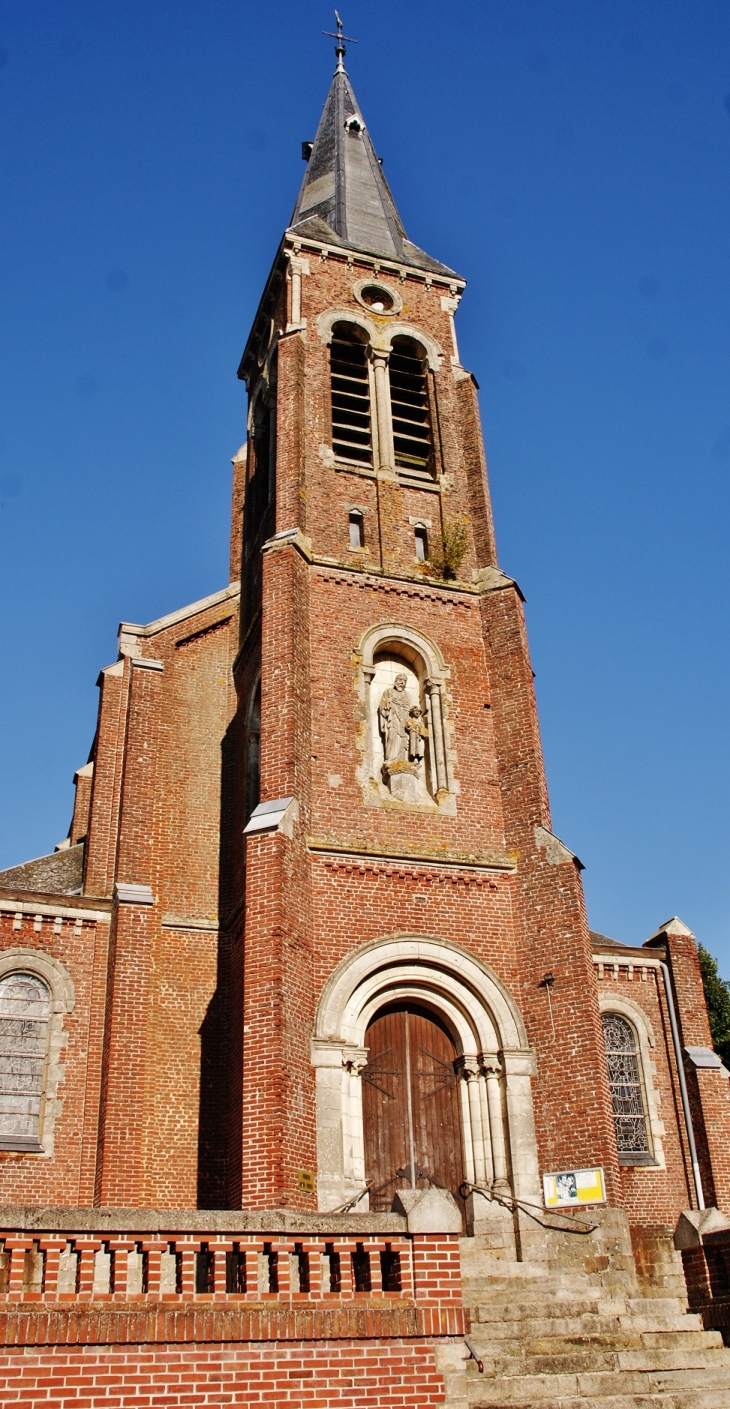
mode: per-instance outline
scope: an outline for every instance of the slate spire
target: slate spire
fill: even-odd
[[[339,45],[337,66],[308,160],[307,168],[288,231],[438,272],[453,273],[408,240],[342,60],[344,49]]]

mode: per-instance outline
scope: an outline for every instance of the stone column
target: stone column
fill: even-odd
[[[287,331],[302,327],[301,304],[301,284],[302,276],[310,273],[309,261],[298,257],[294,254],[289,256],[289,273],[291,284],[291,291],[290,320]]]
[[[389,352],[374,349],[371,345],[369,352],[374,371],[375,393],[375,415],[380,471],[395,473],[391,426],[389,383],[387,371]]]
[[[491,1140],[487,1090],[484,1072],[480,1070],[479,1080],[478,1084],[484,1141],[485,1162],[486,1170],[486,1187],[492,1188],[495,1176]]]
[[[480,1083],[479,1065],[476,1058],[464,1058],[462,1066],[463,1076],[467,1086],[474,1168],[474,1183],[482,1188],[486,1187],[487,1173],[485,1155],[485,1143],[479,1087]]]
[[[448,792],[444,740],[440,687],[440,683],[430,678],[425,682],[430,704],[430,715],[432,722],[432,739],[435,763],[437,793]]]
[[[507,1174],[507,1165],[500,1085],[501,1066],[496,1058],[485,1058],[483,1068],[486,1080],[490,1130],[494,1171],[493,1192],[498,1193],[507,1193],[511,1191]]]
[[[463,1070],[460,1074],[462,1078],[459,1083],[459,1091],[461,1108],[464,1148],[465,1179],[470,1184],[474,1184],[476,1180],[476,1175],[474,1158],[473,1137],[469,1097],[469,1083]]]
[[[366,730],[365,747],[365,758],[369,777],[374,777],[373,738],[372,694],[371,687],[375,672],[375,668],[363,666],[365,708],[365,726]]]

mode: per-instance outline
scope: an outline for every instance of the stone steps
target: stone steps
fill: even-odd
[[[501,1262],[473,1245],[464,1249],[464,1295],[471,1312],[470,1343],[483,1362],[484,1374],[471,1359],[465,1367],[466,1397],[454,1402],[473,1409],[650,1409],[730,1409],[730,1352],[717,1331],[705,1332],[700,1317],[686,1313],[685,1303],[676,1296],[640,1297],[631,1271],[599,1276],[570,1269],[564,1272],[545,1264]]]
[[[469,1372],[467,1378],[469,1409],[539,1409],[573,1402],[582,1409],[598,1400],[602,1409],[617,1401],[631,1405],[654,1402],[667,1409],[667,1395],[683,1396],[688,1409],[699,1409],[697,1395],[701,1392],[712,1409],[722,1409],[727,1403],[730,1390],[730,1373],[726,1366],[715,1369],[706,1367],[692,1369],[645,1372],[627,1370],[506,1376],[500,1376],[490,1380],[484,1375],[477,1375],[479,1384]]]
[[[655,1344],[645,1338],[649,1336],[667,1336],[673,1344],[673,1337],[704,1332],[700,1317],[689,1314],[683,1317],[663,1318],[608,1316],[587,1312],[577,1316],[530,1317],[494,1319],[490,1316],[483,1317],[484,1307],[472,1308],[472,1322],[475,1332],[484,1329],[493,1340],[509,1340],[515,1338],[539,1339],[550,1337],[589,1337],[599,1340],[604,1337],[614,1341],[620,1334],[635,1343]]]
[[[541,1356],[560,1357],[580,1356],[584,1359],[592,1354],[603,1359],[612,1355],[614,1363],[619,1354],[634,1353],[648,1358],[670,1354],[686,1358],[724,1350],[721,1334],[716,1332],[700,1333],[675,1333],[648,1338],[606,1335],[598,1337],[591,1335],[568,1336],[512,1337],[508,1340],[501,1338],[491,1338],[485,1342],[476,1326],[470,1333],[470,1340],[480,1352],[482,1358],[501,1365],[512,1361]]]
[[[661,1391],[656,1394],[623,1394],[603,1395],[599,1402],[600,1409],[726,1409],[726,1399],[718,1399],[716,1389],[697,1389],[688,1392],[682,1391],[677,1394],[665,1394]],[[557,1399],[528,1399],[507,1401],[498,1399],[474,1402],[474,1409],[586,1409],[593,1402],[583,1396],[559,1395]],[[472,1409],[472,1401],[468,1402]]]

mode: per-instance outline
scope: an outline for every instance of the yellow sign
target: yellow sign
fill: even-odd
[[[315,1193],[315,1177],[313,1172],[309,1170],[297,1170],[297,1186],[302,1192]]]
[[[547,1208],[577,1207],[589,1204],[606,1202],[604,1174],[602,1167],[543,1174],[544,1203]]]

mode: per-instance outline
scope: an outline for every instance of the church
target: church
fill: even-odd
[[[77,769],[70,835],[53,853],[0,873],[0,1378],[3,1402],[28,1406],[287,1404],[292,1409],[502,1409],[655,1406],[712,1409],[730,1401],[730,1075],[712,1048],[694,935],[674,916],[637,948],[589,931],[578,857],[553,834],[520,586],[497,561],[475,379],[460,361],[456,318],[465,280],[408,239],[346,70],[344,39],[290,220],[278,248],[237,370],[249,393],[245,440],[233,460],[229,582],[211,595],[146,624],[122,622],[115,659],[100,670],[98,722],[88,761]]]

